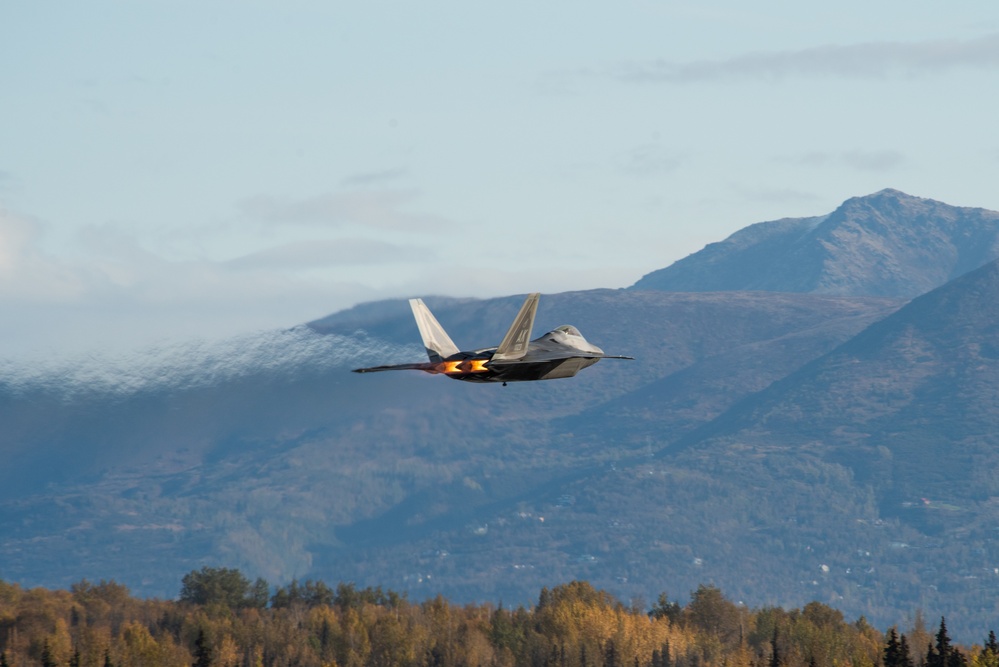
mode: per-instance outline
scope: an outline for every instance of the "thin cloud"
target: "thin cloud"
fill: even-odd
[[[675,170],[683,163],[680,157],[658,145],[649,144],[630,151],[623,161],[622,170],[629,175],[642,177],[670,172]]]
[[[309,240],[281,245],[256,252],[225,262],[228,267],[239,269],[290,270],[354,265],[428,261],[435,256],[433,252],[423,248],[409,247],[366,239],[351,238],[332,240]]]
[[[999,33],[971,40],[938,40],[918,42],[877,42],[849,45],[828,45],[793,51],[781,51],[747,54],[728,59],[684,62],[657,61],[625,63],[611,68],[608,72],[610,77],[623,82],[644,83],[692,83],[734,80],[779,80],[792,77],[814,77],[818,76],[877,79],[896,75],[917,76],[964,68],[985,69],[999,71]]]
[[[367,186],[394,181],[404,178],[408,175],[408,170],[403,168],[397,168],[377,171],[354,174],[346,177],[342,179],[341,184],[347,186]]]
[[[237,205],[244,215],[271,224],[293,223],[340,227],[352,224],[375,229],[403,231],[432,231],[448,227],[449,223],[441,217],[411,212],[405,208],[418,198],[418,192],[405,190],[357,190],[345,192],[326,194],[301,199],[285,198],[262,195],[246,199]]]
[[[56,301],[74,297],[81,292],[88,277],[87,272],[72,264],[61,262],[44,253],[40,246],[43,228],[39,222],[31,218],[16,215],[0,209],[0,299],[9,299],[17,301],[29,301],[33,300]]]
[[[816,194],[788,188],[783,189],[770,189],[740,190],[739,193],[745,200],[754,202],[783,204],[788,203],[807,203],[821,200]]]
[[[775,161],[803,167],[816,167],[845,166],[859,171],[885,172],[893,170],[903,165],[906,161],[906,157],[900,152],[893,150],[853,150],[844,152],[830,152],[812,151],[796,156],[777,158]]]
[[[904,156],[900,152],[889,150],[884,151],[851,151],[844,154],[843,159],[850,166],[858,170],[882,172],[891,170],[903,164],[905,160]]]
[[[138,342],[180,337],[225,335],[252,329],[282,327],[305,321],[381,295],[388,271],[382,268],[385,262],[416,267],[433,256],[430,250],[361,239],[281,245],[228,262],[205,259],[169,259],[143,247],[126,229],[113,225],[95,225],[81,231],[71,253],[52,252],[46,248],[46,226],[35,218],[0,210],[0,309],[4,314],[4,326],[0,328],[0,360],[90,348],[124,349]]]

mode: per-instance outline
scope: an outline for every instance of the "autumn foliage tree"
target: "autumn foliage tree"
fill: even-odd
[[[610,594],[580,580],[542,590],[536,606],[508,609],[487,604],[456,606],[441,596],[415,603],[394,592],[339,583],[334,589],[319,581],[294,582],[275,591],[263,605],[263,589],[234,570],[203,568],[184,577],[179,602],[134,599],[125,587],[114,582],[79,582],[68,591],[30,590],[0,581],[0,667],[47,664],[95,667],[297,665],[303,667],[635,667],[870,667],[909,667],[905,637],[892,628],[885,636],[864,621],[847,622],[839,611],[817,602],[792,610],[771,607],[754,610],[730,602],[716,587],[700,586],[683,606],[662,596],[651,611],[625,606]],[[942,621],[933,654],[944,658],[943,667],[957,667],[967,653],[952,645]],[[992,633],[981,650],[975,652],[972,667],[993,667],[999,648]]]

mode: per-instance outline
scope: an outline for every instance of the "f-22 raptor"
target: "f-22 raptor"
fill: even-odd
[[[498,382],[529,381],[573,377],[581,370],[594,364],[603,358],[630,359],[634,357],[607,355],[598,347],[586,341],[573,325],[560,326],[536,339],[530,340],[540,293],[531,293],[527,298],[499,346],[468,351],[459,350],[422,300],[417,298],[409,301],[430,362],[380,366],[356,369],[352,372],[364,373],[394,370],[418,370],[470,382]]]

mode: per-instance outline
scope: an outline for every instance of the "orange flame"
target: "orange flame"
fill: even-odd
[[[443,373],[449,375],[462,375],[488,372],[489,369],[484,366],[490,360],[486,359],[470,359],[468,360],[444,361],[435,365],[432,372]]]

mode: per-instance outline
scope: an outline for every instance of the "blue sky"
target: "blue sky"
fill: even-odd
[[[990,2],[705,2],[395,3],[383,2],[4,2],[0,13],[0,357],[104,347],[140,346],[168,339],[227,336],[294,325],[367,300],[435,294],[486,296],[624,286],[750,224],[764,220],[828,213],[845,199],[889,187],[956,205],[999,209],[999,4]]]

